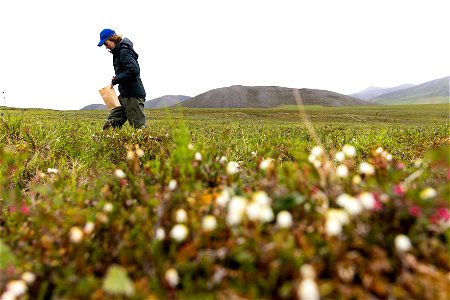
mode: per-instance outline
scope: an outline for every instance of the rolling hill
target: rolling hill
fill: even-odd
[[[381,87],[370,87],[362,91],[352,94],[348,95],[359,99],[365,100],[369,100],[384,94],[402,90],[415,86],[412,84],[404,84],[396,87],[385,88]]]
[[[450,77],[448,76],[443,78],[437,79],[421,84],[408,88],[383,94],[373,98],[368,101],[378,104],[420,104],[443,103],[449,103],[449,83]]]
[[[266,108],[288,105],[297,105],[293,93],[294,89],[290,88],[271,86],[247,86],[235,85],[230,87],[225,87],[214,89],[194,97],[181,103],[180,106],[195,108]],[[304,105],[341,106],[367,105],[367,102],[356,98],[329,91],[313,89],[299,89],[300,94]]]
[[[167,95],[155,99],[146,101],[144,105],[145,108],[161,108],[174,106],[191,98],[192,97],[180,95]]]

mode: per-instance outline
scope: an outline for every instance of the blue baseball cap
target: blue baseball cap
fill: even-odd
[[[103,29],[100,33],[100,43],[99,41],[98,45],[100,48],[105,42],[108,38],[115,34],[115,31],[111,29]]]

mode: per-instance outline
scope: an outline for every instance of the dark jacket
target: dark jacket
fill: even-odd
[[[145,98],[146,96],[145,90],[140,77],[140,68],[137,60],[139,55],[134,51],[132,42],[128,38],[123,38],[121,42],[110,52],[113,54],[113,64],[115,71],[115,79],[111,81],[113,85],[118,84],[119,93],[124,97]]]

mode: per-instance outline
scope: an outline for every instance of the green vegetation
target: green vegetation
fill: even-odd
[[[449,205],[450,125],[448,104],[435,105],[340,107],[285,107],[270,109],[185,109],[147,110],[148,128],[134,131],[128,124],[121,130],[100,131],[107,111],[61,111],[0,108],[0,293],[31,299],[63,298],[74,299],[182,299],[275,298],[288,299],[320,296],[324,299],[394,298],[399,299],[446,299],[449,292],[449,272],[450,220]]]

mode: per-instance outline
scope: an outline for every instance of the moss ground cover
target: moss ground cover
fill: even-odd
[[[449,292],[449,159],[450,130],[448,105],[386,106],[334,108],[308,107],[304,112],[295,107],[271,109],[182,109],[148,110],[148,127],[137,131],[128,126],[116,131],[100,131],[106,112],[95,112],[1,109],[0,126],[0,293],[22,299],[70,298],[77,299],[218,298],[283,299],[378,299],[446,299]],[[309,130],[302,113],[310,120],[314,133]]]

